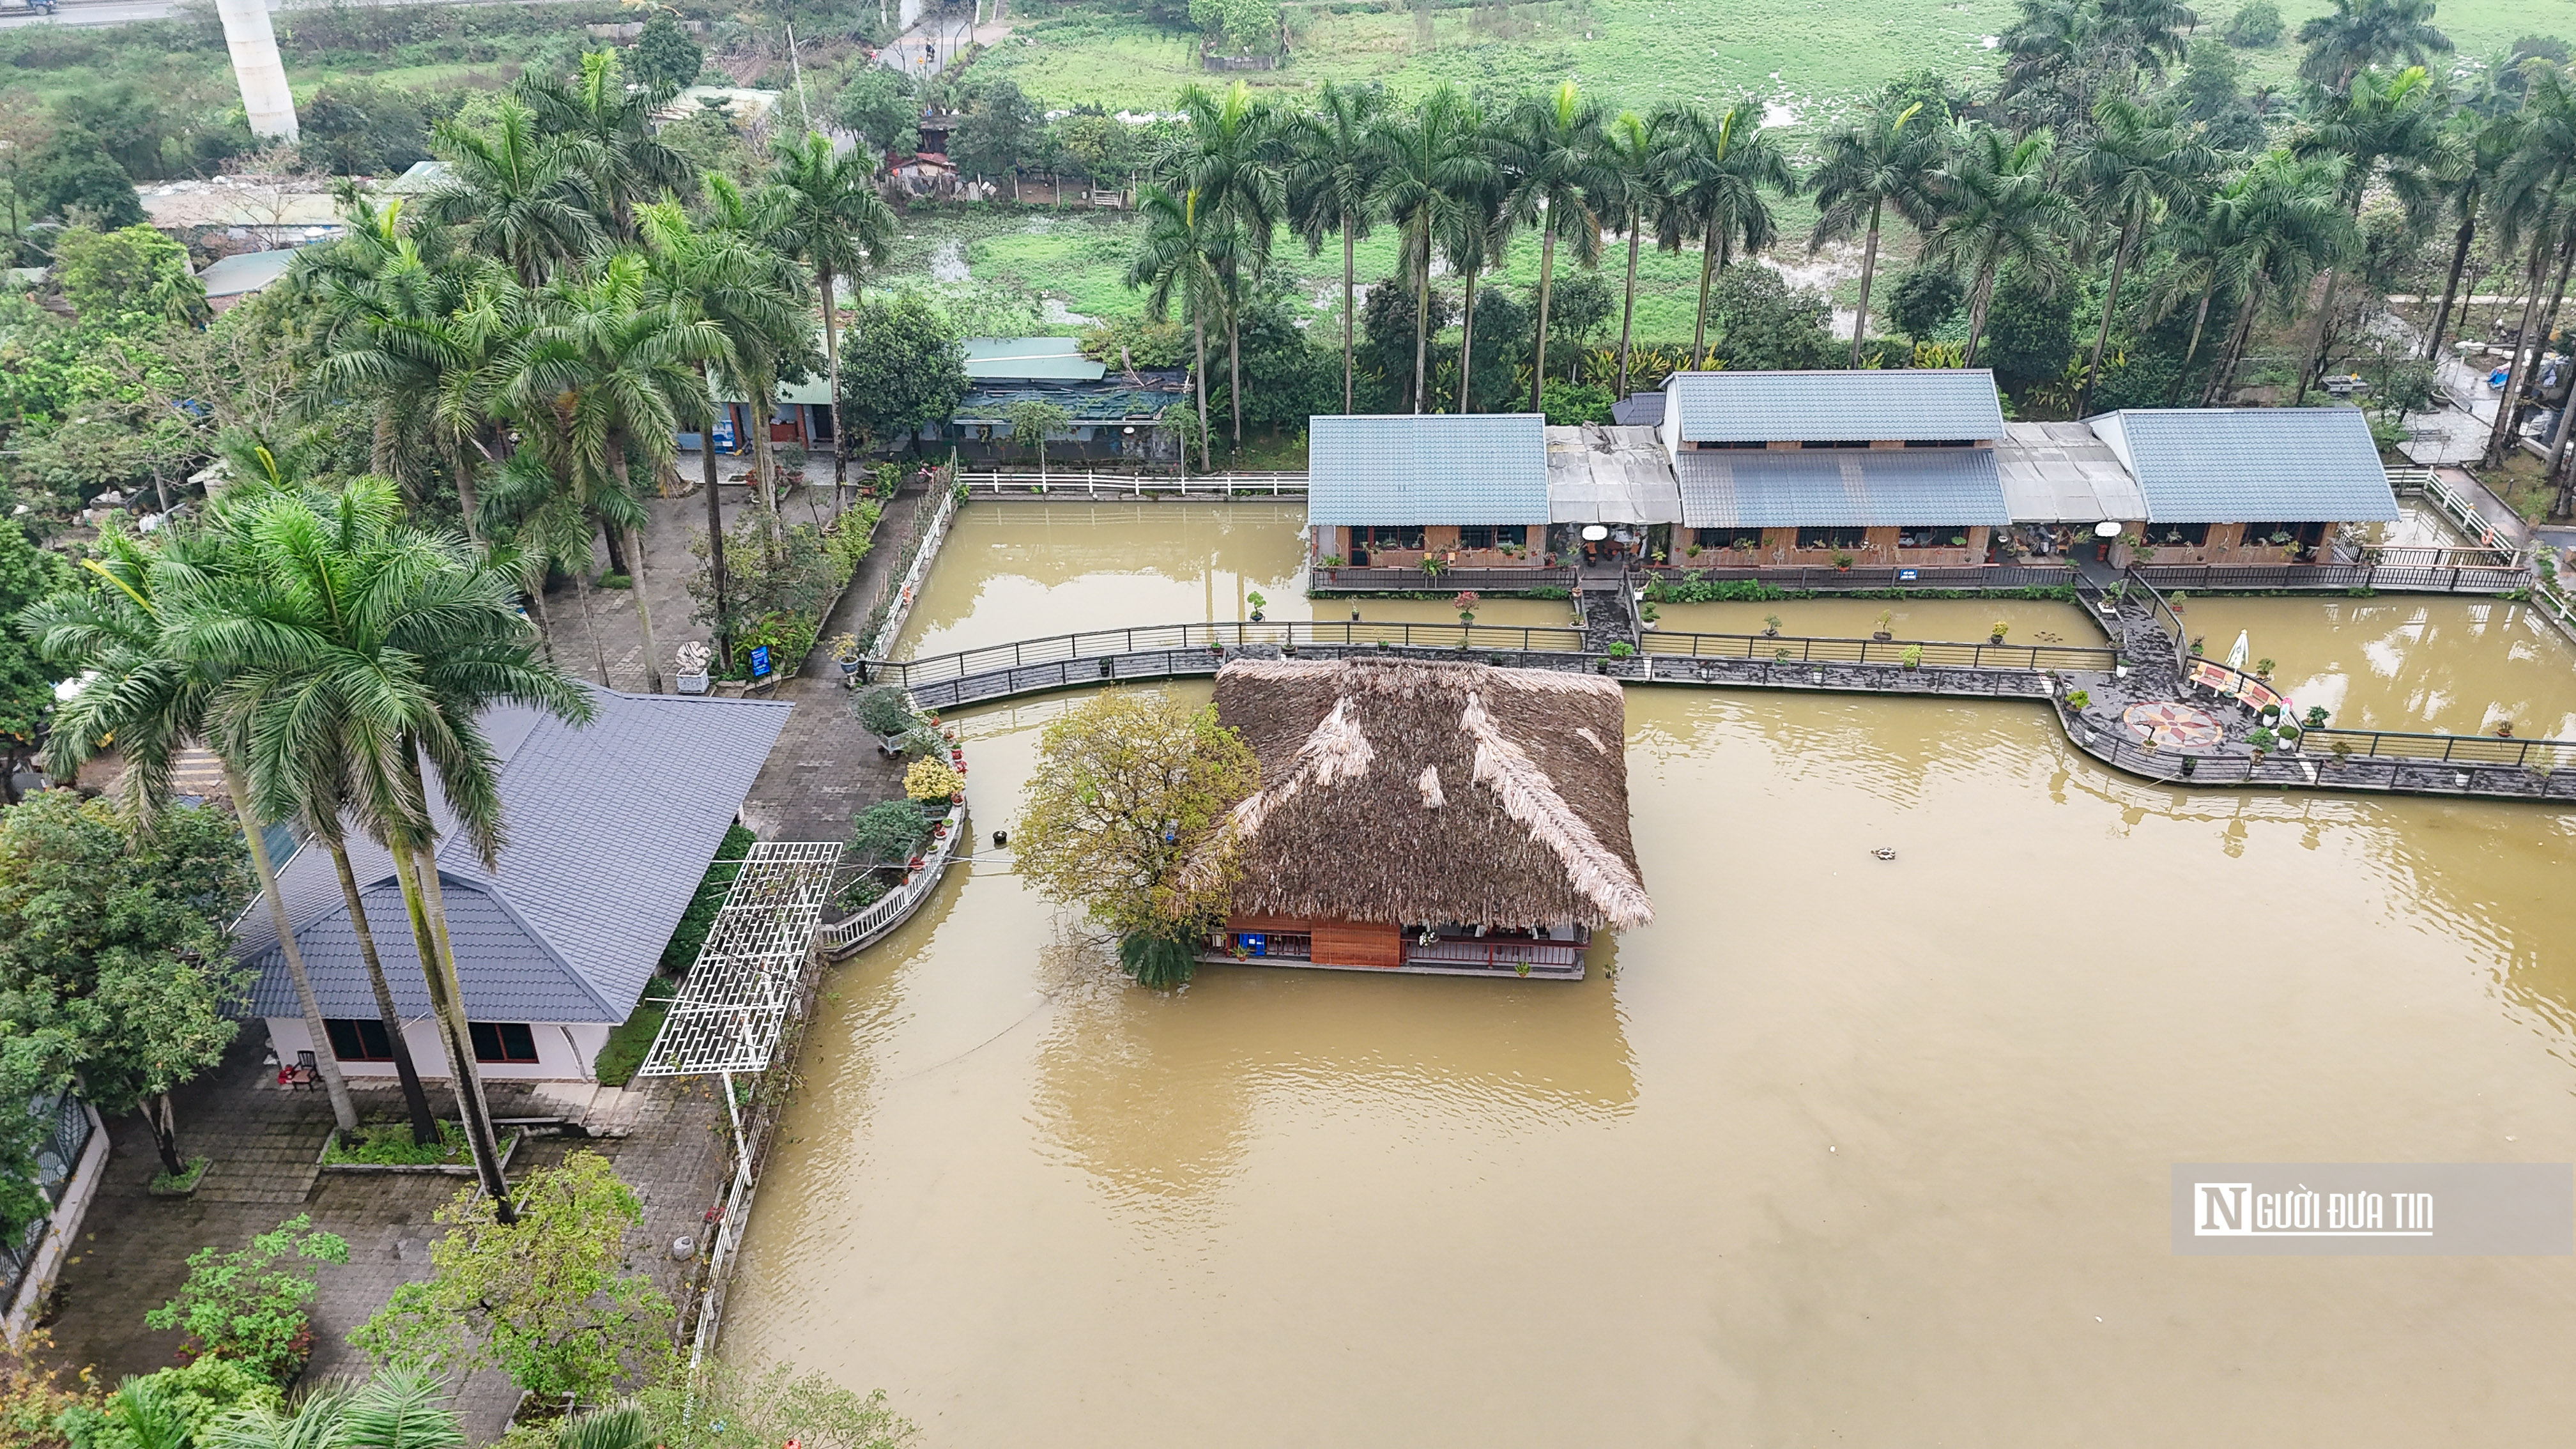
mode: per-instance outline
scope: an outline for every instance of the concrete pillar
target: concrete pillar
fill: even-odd
[[[274,36],[266,0],[216,0],[251,132],[258,138],[292,142],[299,138],[299,129],[292,99]]]

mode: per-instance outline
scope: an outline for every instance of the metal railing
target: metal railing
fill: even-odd
[[[2188,667],[2187,632],[2178,614],[2152,583],[2136,567],[2128,569],[2123,581],[2132,593],[2143,592],[2149,617],[2170,644],[2174,668],[2178,675]]]
[[[1523,567],[1446,567],[1429,574],[1417,567],[1318,567],[1310,569],[1309,588],[1316,591],[1405,592],[1452,592],[1466,590],[1492,594],[1520,593],[1548,587],[1571,593],[1579,584],[1579,571],[1573,568]]]
[[[2116,665],[2116,650],[2107,647],[2027,645],[1752,635],[1648,632],[1643,636],[1646,655],[1761,660],[1786,663],[1862,664],[1908,666],[1910,650],[1912,666],[2071,671],[2109,671]]]
[[[2485,548],[2512,552],[2512,546],[2475,507],[2446,484],[2430,469],[2389,469],[2387,475],[2393,491],[2399,496],[2418,496],[2432,502],[2437,510],[2466,536]]]
[[[1429,945],[1407,941],[1403,962],[1409,966],[1432,966],[1454,970],[1484,970],[1499,973],[1521,971],[1579,971],[1583,964],[1587,944],[1574,942],[1445,937]]]
[[[1951,566],[1856,566],[1850,569],[1810,566],[1694,566],[1669,564],[1644,567],[1641,573],[1669,582],[1737,582],[1766,584],[1786,591],[1824,593],[1895,588],[1948,589],[1978,591],[2065,587],[2072,583],[2075,570],[2065,566],[2014,564]]]
[[[884,652],[898,638],[919,590],[925,583],[959,507],[960,495],[953,486],[944,486],[941,501],[931,521],[915,545],[911,563],[898,585],[884,620],[873,636],[863,647],[868,653]]]
[[[1308,475],[1302,472],[1234,472],[1197,475],[1152,475],[1122,472],[1073,471],[1057,469],[1044,475],[994,472],[960,472],[957,480],[974,492],[1012,497],[1106,500],[1158,497],[1221,499],[1243,497],[1304,497],[1308,487]]]
[[[2079,721],[2069,726],[2070,736],[2085,753],[2124,772],[2171,784],[2195,786],[2245,785],[2548,800],[2576,800],[2576,771],[2552,770],[2536,757],[2527,763],[2384,753],[2375,756],[2308,749],[2271,751],[2260,761],[2247,754],[2201,754],[2150,747]],[[2346,733],[2368,732],[2309,731],[2302,744]],[[2481,737],[2433,737],[2475,743]],[[2528,743],[2567,746],[2565,741]],[[2496,745],[2517,743],[2487,740]]]
[[[923,857],[921,866],[885,896],[841,921],[820,924],[814,939],[819,950],[836,959],[847,956],[900,925],[937,888],[963,834],[966,806],[954,803],[945,816],[946,826]]]
[[[2132,566],[2131,574],[2160,587],[2226,591],[2283,590],[2353,590],[2493,594],[2516,591],[2530,585],[2530,571],[2517,565],[2500,566],[2457,563],[2437,567],[2355,563],[2351,564],[2239,564],[2217,565],[2154,564]]]
[[[2320,727],[2305,731],[2298,745],[2299,753],[2313,757],[2323,755],[2343,759],[2393,759],[2498,766],[2555,773],[2576,764],[2576,739],[2519,739]]]

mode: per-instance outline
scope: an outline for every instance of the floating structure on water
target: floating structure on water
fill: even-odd
[[[1234,659],[1216,673],[1218,720],[1242,733],[1260,761],[1263,787],[1235,810],[1243,871],[1224,930],[1209,944],[1208,959],[1416,973],[1580,978],[1593,931],[1642,927],[1654,917],[1630,839],[1622,696],[1616,682],[1588,674],[1429,661]]]

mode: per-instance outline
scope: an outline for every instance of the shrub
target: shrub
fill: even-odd
[[[890,737],[901,736],[910,730],[918,720],[904,691],[893,686],[879,686],[861,692],[853,699],[853,708],[862,726],[873,734]]]
[[[738,824],[729,827],[693,898],[677,924],[659,959],[659,971],[674,978],[683,975],[694,963],[745,856],[758,839],[754,832]]]
[[[2067,706],[2073,710],[2080,711],[2088,708],[2091,703],[2089,691],[2081,690],[2073,690],[2065,696]]]
[[[1633,646],[1626,641],[1612,641],[1606,651],[1607,655],[1612,658],[1625,658],[1632,657],[1636,652]]]
[[[2283,17],[2273,0],[2248,0],[2222,26],[2221,37],[2227,44],[2242,48],[2267,48],[2278,42],[2284,31]]]
[[[906,795],[913,800],[922,801],[945,800],[963,788],[964,777],[945,760],[931,755],[915,761],[907,770],[904,782]]]
[[[305,1305],[319,1287],[314,1279],[278,1263],[289,1257],[339,1264],[348,1261],[347,1242],[336,1234],[310,1229],[310,1215],[298,1214],[274,1230],[254,1237],[245,1249],[223,1255],[210,1245],[189,1257],[190,1275],[177,1296],[145,1315],[147,1326],[160,1330],[181,1328],[190,1335],[189,1356],[235,1359],[281,1385],[292,1381],[311,1352],[310,1324]]]
[[[855,814],[847,848],[854,859],[864,865],[898,865],[907,862],[929,838],[930,824],[917,807],[905,801],[883,801]]]
[[[1922,645],[1917,644],[1909,644],[1900,651],[1900,663],[1905,670],[1914,670],[1920,667],[1923,657]]]
[[[361,1126],[355,1133],[338,1133],[325,1157],[325,1162],[342,1164],[422,1166],[460,1164],[470,1160],[463,1131],[459,1123],[442,1120],[439,1124],[441,1143],[424,1147],[413,1140],[407,1122],[387,1120]],[[510,1139],[505,1137],[500,1148],[506,1153]]]
[[[279,1387],[252,1367],[235,1360],[208,1357],[139,1377],[127,1377],[103,1408],[83,1404],[65,1408],[56,1421],[72,1449],[143,1449],[168,1442],[174,1428],[192,1443],[205,1444],[216,1418],[236,1408],[277,1410],[283,1400]]]
[[[2272,730],[2263,726],[2258,726],[2247,733],[2246,742],[2255,751],[2267,751],[2275,747],[2279,739]]]

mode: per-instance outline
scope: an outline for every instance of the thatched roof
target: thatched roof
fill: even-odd
[[[1609,679],[1562,672],[1402,660],[1279,661],[1236,660],[1216,676],[1219,720],[1240,731],[1259,759],[1263,787],[1235,810],[1245,874],[1232,899],[1237,914],[1416,923],[1643,925],[1652,919],[1629,833],[1622,694]]]

